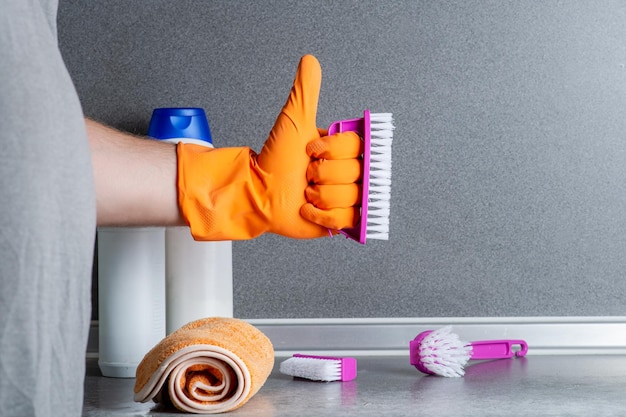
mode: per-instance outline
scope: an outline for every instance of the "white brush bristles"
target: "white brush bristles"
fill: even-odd
[[[295,377],[304,378],[316,381],[321,381],[328,382],[341,380],[342,372],[341,360],[322,359],[299,357],[292,357],[282,362],[279,369],[281,373]]]
[[[471,344],[461,341],[456,333],[452,333],[452,326],[448,326],[433,331],[429,334],[421,341],[419,350],[420,354],[420,361],[424,367],[435,374],[447,377],[459,377],[465,374],[464,368],[471,356],[472,348]]]
[[[391,190],[391,152],[394,127],[392,113],[370,113],[370,120],[371,139],[370,146],[370,162],[369,183],[366,237],[370,239],[389,240],[389,225]]]

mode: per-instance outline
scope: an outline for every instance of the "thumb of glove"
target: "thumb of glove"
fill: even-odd
[[[316,123],[318,101],[321,84],[321,67],[317,59],[311,55],[306,55],[301,58],[289,97],[278,116],[266,142],[258,158],[259,165],[269,173],[278,174],[288,173],[292,174],[306,173],[306,165],[311,160],[306,151],[306,145],[311,141],[320,137]],[[300,170],[297,173],[293,170]]]

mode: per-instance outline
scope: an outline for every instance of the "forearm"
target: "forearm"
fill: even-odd
[[[177,195],[177,162],[175,145],[149,140],[110,128],[92,120],[85,119],[92,155],[97,203],[97,226],[156,226],[183,225],[184,221],[178,206]]]

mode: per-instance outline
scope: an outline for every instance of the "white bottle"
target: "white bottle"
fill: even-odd
[[[136,368],[147,352],[165,336],[165,284],[164,269],[165,249],[163,228],[127,228],[103,227],[98,229],[98,261],[99,325],[99,366],[103,375],[108,377],[129,378],[135,377]]]
[[[191,321],[207,317],[233,317],[232,248],[232,241],[208,242],[202,242],[194,241],[188,227],[166,228],[166,333],[170,333]]]
[[[166,326],[167,335],[193,320],[209,317],[233,317],[232,241],[205,242],[195,241],[188,227],[167,227],[165,234]],[[198,144],[209,147],[213,147],[208,123],[204,110],[200,108],[160,108],[154,110],[147,135],[153,138],[174,143],[182,142]]]

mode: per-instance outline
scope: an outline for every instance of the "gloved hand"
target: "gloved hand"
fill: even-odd
[[[212,149],[196,145],[179,143],[177,148],[178,170],[178,199],[180,208],[196,240],[237,240],[254,238],[267,231],[293,238],[313,238],[325,236],[331,231],[354,226],[359,219],[360,186],[361,164],[359,157],[362,151],[360,138],[353,132],[340,133],[329,137],[316,127],[316,114],[321,82],[321,68],[316,58],[307,54],[301,59],[290,95],[276,121],[262,150],[258,155],[248,147]]]

